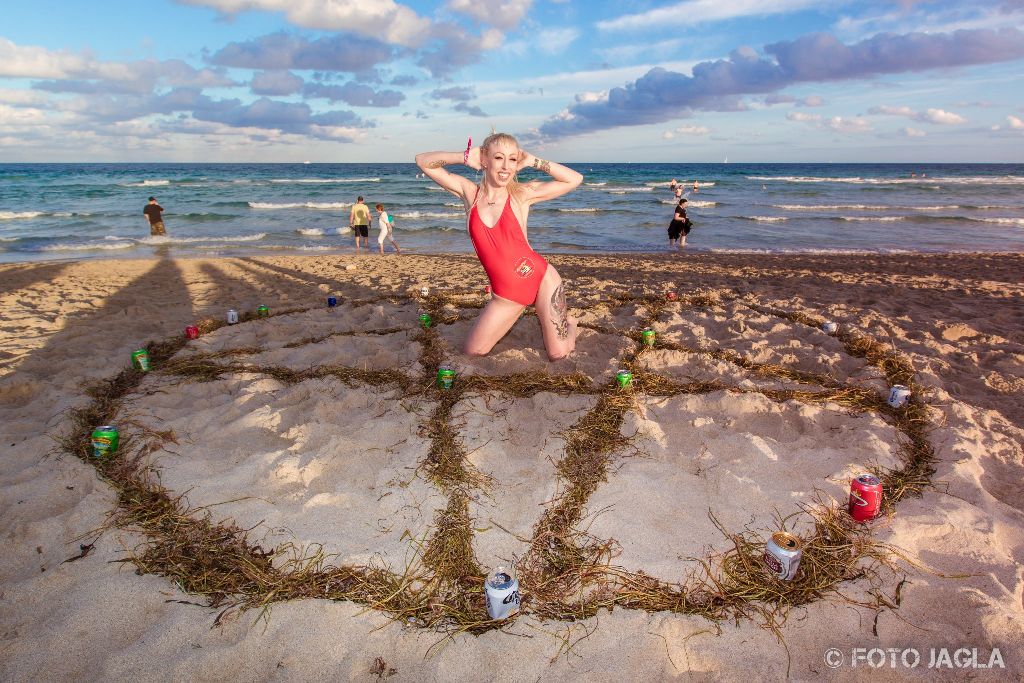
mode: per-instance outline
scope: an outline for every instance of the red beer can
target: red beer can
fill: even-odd
[[[676,301],[678,297],[677,293],[674,291],[668,291],[666,294],[666,299],[669,301]]]
[[[882,486],[878,478],[870,474],[863,474],[854,478],[851,483],[849,502],[849,513],[856,522],[868,522],[879,514],[883,493]]]
[[[185,334],[186,338],[191,339],[196,339],[200,336],[199,327],[192,325],[185,327]]]

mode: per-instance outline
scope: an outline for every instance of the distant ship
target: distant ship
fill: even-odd
[[[723,164],[727,164],[728,163],[728,159],[727,155],[724,159]]]

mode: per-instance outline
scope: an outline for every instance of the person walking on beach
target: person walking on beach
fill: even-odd
[[[397,255],[400,255],[400,249],[393,237],[393,231],[394,223],[382,204],[378,203],[375,207],[378,213],[378,224],[379,230],[378,243],[381,255],[384,255],[384,245],[385,239],[389,240],[394,247]]]
[[[564,282],[555,269],[528,244],[527,223],[531,206],[566,194],[581,184],[584,176],[566,166],[539,158],[521,148],[513,135],[494,133],[485,139],[481,146],[457,152],[427,152],[416,155],[416,163],[435,183],[462,199],[467,216],[467,229],[476,253],[490,281],[493,296],[479,316],[464,345],[465,354],[476,356],[486,355],[513,326],[526,306],[534,305],[540,325],[548,358],[553,361],[566,357],[575,349],[578,322],[568,314]],[[460,163],[483,172],[480,184],[444,170],[446,165]],[[515,174],[526,166],[548,174],[552,180],[519,183]]]
[[[368,241],[370,218],[370,213],[369,208],[365,205],[363,196],[358,196],[356,204],[353,205],[350,214],[350,227],[353,231],[355,235],[355,245],[357,252],[360,248],[360,238],[366,240],[365,243],[368,249]]]
[[[142,211],[148,219],[150,227],[151,236],[166,236],[166,232],[162,216],[163,208],[157,202],[157,198],[150,196],[147,204]]]
[[[687,198],[680,198],[678,203],[675,208],[673,217],[668,229],[669,243],[670,247],[674,246],[679,247],[685,246],[686,238],[690,230],[691,223],[688,219],[685,206],[687,202]]]

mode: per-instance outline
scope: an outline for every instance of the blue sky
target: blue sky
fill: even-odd
[[[0,33],[0,161],[180,161],[333,162],[410,161],[417,151],[461,148],[469,135],[479,142],[492,128],[517,134],[525,148],[554,159],[601,162],[883,161],[1024,162],[1024,0],[717,0],[582,2],[571,0],[177,0],[84,2],[5,0]]]

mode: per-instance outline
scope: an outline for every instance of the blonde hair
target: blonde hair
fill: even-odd
[[[482,152],[489,150],[492,146],[503,145],[509,146],[521,151],[516,138],[508,133],[495,132],[492,127],[492,133],[485,139],[481,145]],[[511,180],[509,181],[508,188],[510,195],[517,196],[520,190],[517,173],[513,173]],[[482,179],[479,187],[483,187]]]

